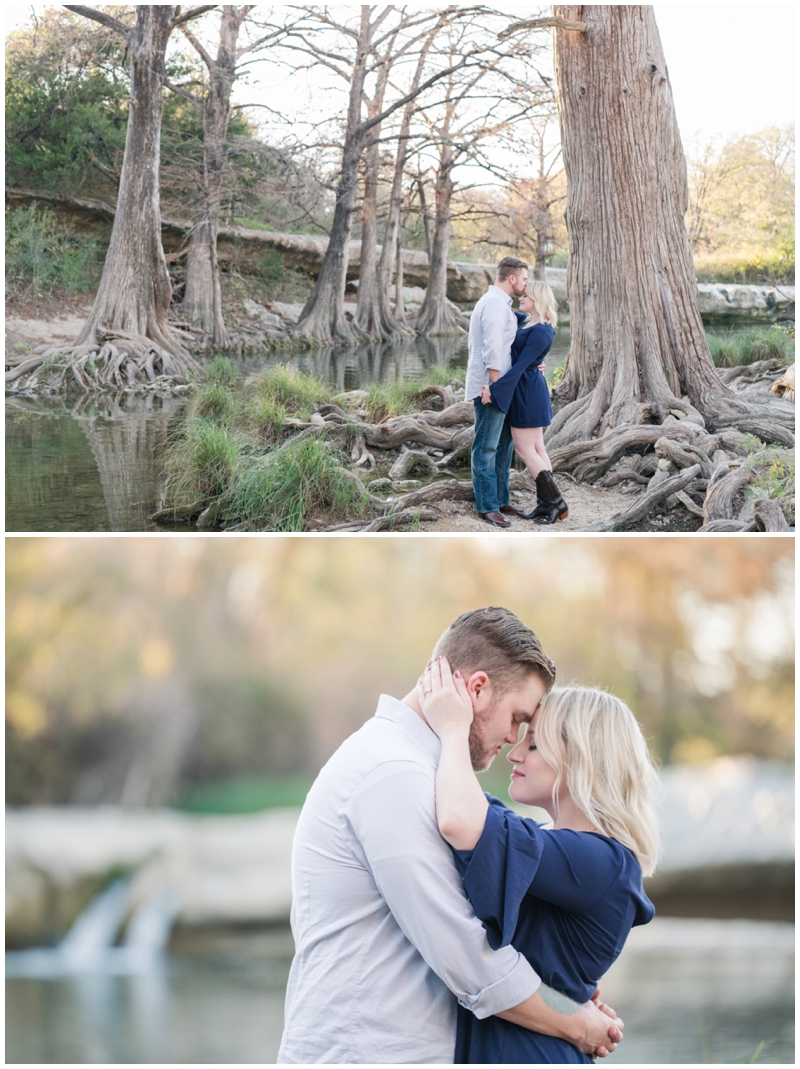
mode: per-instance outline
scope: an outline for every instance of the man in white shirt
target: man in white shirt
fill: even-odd
[[[465,894],[448,846],[440,836],[436,820],[434,788],[440,745],[413,692],[400,701],[382,694],[375,716],[345,742],[322,769],[308,796],[297,827],[292,860],[292,928],[297,948],[287,988],[285,1026],[278,1063],[453,1063],[456,1032],[456,999],[481,1019],[496,1013],[522,1026],[570,1040],[588,1053],[612,1051],[621,1037],[621,1025],[588,1002],[583,1008],[543,986],[528,961],[509,946],[493,952]],[[507,609],[489,608],[462,614],[440,638],[433,655],[444,654],[466,677],[475,713],[470,742],[475,770],[485,770],[505,743],[517,742],[519,725],[530,720],[544,693],[554,682],[554,669],[535,635]]]
[[[509,479],[513,448],[511,432],[504,413],[494,402],[484,404],[480,397],[482,387],[497,379],[511,367],[511,346],[519,324],[512,310],[512,297],[524,295],[527,282],[527,264],[513,257],[506,257],[498,264],[495,282],[477,303],[471,315],[468,342],[469,357],[466,380],[465,400],[473,400],[475,412],[475,433],[471,454],[472,476],[477,511],[488,522],[498,527],[510,527],[506,514],[523,515],[524,510],[510,504]]]

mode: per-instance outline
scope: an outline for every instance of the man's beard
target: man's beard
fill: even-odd
[[[480,720],[475,716],[470,730],[468,742],[472,767],[475,772],[481,772],[489,769],[494,757],[493,748],[488,748],[480,733],[480,729],[491,714],[494,708],[496,700],[484,713]]]

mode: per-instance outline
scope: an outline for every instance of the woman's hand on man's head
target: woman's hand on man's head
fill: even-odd
[[[447,658],[443,656],[429,662],[427,668],[417,683],[417,696],[424,715],[431,728],[440,738],[446,734],[468,732],[473,719],[472,701],[466,683],[460,671],[452,672]]]

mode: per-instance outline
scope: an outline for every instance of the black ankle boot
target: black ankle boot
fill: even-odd
[[[566,518],[569,512],[568,507],[556,484],[551,471],[541,471],[537,477],[536,482],[540,500],[544,502],[544,509],[542,514],[538,515],[530,514],[534,521],[542,525],[552,525],[560,519]]]
[[[549,497],[549,489],[546,483],[542,478],[543,473],[540,472],[535,481],[537,496],[537,504],[531,512],[525,514],[523,518],[536,521],[536,522],[548,524],[556,521],[548,518],[551,504]]]

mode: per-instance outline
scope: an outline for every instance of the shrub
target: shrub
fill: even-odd
[[[68,226],[58,221],[52,211],[33,204],[23,209],[9,209],[6,213],[6,281],[8,289],[40,296],[58,289],[71,293],[84,293],[97,284],[101,275],[104,255],[98,242],[77,234]]]

